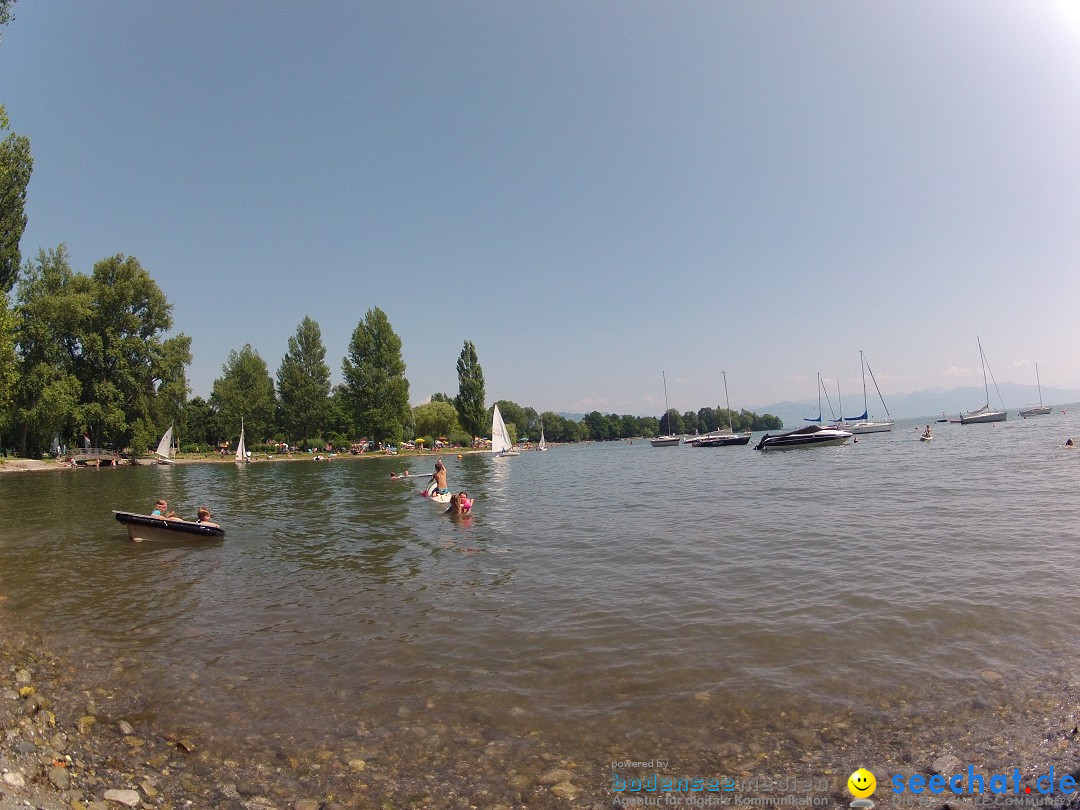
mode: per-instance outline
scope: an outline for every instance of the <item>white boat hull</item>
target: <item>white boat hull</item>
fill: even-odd
[[[1033,416],[1044,415],[1050,414],[1052,410],[1050,406],[1033,406],[1019,412],[1018,416],[1025,418]]]
[[[809,426],[783,434],[774,435],[766,434],[754,448],[762,451],[781,450],[818,446],[840,446],[853,436],[849,431],[832,428],[823,428],[816,426]]]
[[[681,438],[677,436],[662,436],[650,440],[651,445],[654,447],[678,446],[681,442]]]
[[[893,431],[893,421],[868,421],[847,425],[843,429],[855,434],[862,434],[886,432]]]
[[[1006,421],[1007,416],[1007,412],[1003,411],[998,412],[992,411],[985,411],[961,415],[960,424],[966,424],[996,422],[1001,422]]]

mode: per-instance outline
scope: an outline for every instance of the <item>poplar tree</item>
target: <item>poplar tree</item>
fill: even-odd
[[[462,428],[474,437],[487,435],[490,416],[488,410],[485,406],[485,386],[483,373],[478,360],[474,344],[466,339],[457,363],[457,368],[459,383],[459,393],[454,399],[454,404]]]
[[[305,317],[298,327],[296,334],[288,339],[288,350],[283,358],[277,374],[277,384],[282,426],[293,439],[298,438],[305,442],[311,438],[320,436],[327,423],[330,391],[330,370],[325,361],[326,352],[318,323],[309,317]]]
[[[26,193],[33,165],[29,139],[12,132],[0,143],[0,293],[8,293],[12,288],[18,275],[21,259],[19,244],[27,222],[25,211]],[[0,105],[0,134],[9,128],[9,121],[4,109]],[[0,15],[5,12],[0,5]]]
[[[380,308],[376,307],[369,310],[353,332],[348,351],[342,365],[344,382],[342,393],[356,430],[375,441],[400,441],[413,424],[412,411],[409,405],[409,384],[404,374],[406,367],[402,357],[401,340],[392,328],[386,315]]]

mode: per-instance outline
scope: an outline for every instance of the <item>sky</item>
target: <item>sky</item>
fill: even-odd
[[[305,315],[318,321],[335,383],[353,330],[371,307],[380,307],[401,339],[413,404],[457,389],[456,361],[466,339],[475,343],[490,400],[505,399],[546,411],[660,414],[667,399],[679,412],[722,403],[725,371],[733,408],[816,398],[816,374],[853,396],[861,389],[859,350],[864,351],[884,395],[982,384],[978,336],[997,382],[1035,383],[1035,362],[1043,386],[1080,389],[1080,0],[968,0],[624,2],[284,2],[19,0],[0,41],[0,98],[15,132],[29,137],[35,162],[21,247],[24,259],[64,242],[79,272],[116,253],[137,257],[172,303],[176,331],[192,337],[191,394],[207,397],[230,352],[250,343],[274,374]]]

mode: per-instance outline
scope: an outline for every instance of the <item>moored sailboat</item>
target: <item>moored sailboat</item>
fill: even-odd
[[[668,396],[666,386],[666,373],[662,372],[665,400],[665,415],[668,420],[668,433],[651,439],[650,442],[653,447],[660,447],[675,446],[679,445],[681,441],[681,437],[672,433],[671,424],[670,408],[668,402]]]
[[[686,443],[696,447],[711,447],[747,445],[751,437],[751,432],[741,433],[734,433],[726,378],[726,372],[722,370],[725,394],[725,403],[728,416],[729,426],[725,429],[719,429],[687,441]]]
[[[977,335],[984,380],[984,389],[986,396],[986,404],[981,408],[962,414],[959,420],[961,424],[980,423],[1007,421],[1007,412],[1003,406],[1000,411],[991,409],[989,403],[987,376],[987,365],[981,345],[981,341]],[[994,389],[997,391],[996,380]],[[992,370],[990,374],[992,379]]]
[[[1019,416],[1025,418],[1040,415],[1048,415],[1051,411],[1051,407],[1042,403],[1041,390],[1041,383],[1038,372],[1038,366],[1036,362],[1035,366],[1039,396],[1039,405],[1030,405],[1019,412]]]
[[[840,426],[854,434],[861,434],[891,431],[894,424],[871,369],[866,362],[862,351],[860,349],[860,358],[862,369],[862,377],[864,396],[864,414],[849,420],[845,420],[845,424]],[[868,412],[868,404],[865,378],[867,370],[870,370],[870,375],[883,407],[889,419],[885,420],[870,420]]]

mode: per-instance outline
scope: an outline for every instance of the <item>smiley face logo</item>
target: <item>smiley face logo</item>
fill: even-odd
[[[856,798],[866,798],[872,795],[876,788],[876,780],[872,772],[864,768],[860,768],[850,775],[847,784],[849,792]]]

